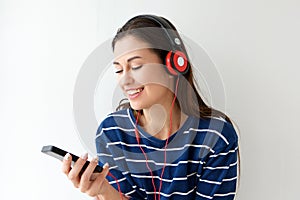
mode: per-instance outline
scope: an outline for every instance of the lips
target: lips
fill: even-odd
[[[127,94],[132,95],[133,95],[142,91],[143,89],[144,88],[139,88],[137,89],[133,89],[127,90]]]
[[[145,88],[142,87],[140,88],[135,88],[127,89],[126,92],[129,98],[132,99],[133,99],[139,96],[143,90]]]

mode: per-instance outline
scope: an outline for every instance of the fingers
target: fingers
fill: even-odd
[[[81,172],[82,168],[86,162],[88,158],[87,154],[82,155],[75,163],[71,168],[72,162],[72,158],[70,154],[68,154],[70,153],[66,154],[63,160],[62,170],[64,174],[66,174],[76,188],[79,188],[81,192],[88,194],[88,195],[93,197],[98,195],[102,193],[109,184],[106,180],[106,176],[108,175],[109,171],[109,167],[107,163],[103,166],[103,171],[100,173],[93,173],[95,168],[96,167],[98,163],[98,159],[96,157],[90,161],[90,163],[81,175]]]
[[[80,172],[83,166],[87,160],[88,158],[88,154],[86,153],[82,155],[75,163],[72,168],[73,169],[70,169],[68,174],[67,175],[68,177],[76,188],[78,188],[80,183]],[[71,161],[71,158],[70,159]]]
[[[96,157],[90,161],[90,163],[84,172],[81,176],[79,188],[80,188],[81,192],[86,192],[89,188],[91,184],[91,180],[92,182],[94,178],[95,179],[93,175],[93,172],[98,163],[98,158]]]
[[[109,170],[109,166],[107,162],[103,167],[103,171],[100,173],[99,174],[93,182],[91,182],[91,186],[90,187],[86,192],[89,196],[93,196],[92,197],[102,193],[106,190],[106,188],[109,184],[106,179],[107,174],[108,176]]]
[[[71,161],[72,163],[71,155],[68,153],[64,156],[62,168],[62,172],[67,175],[68,175],[71,169]]]

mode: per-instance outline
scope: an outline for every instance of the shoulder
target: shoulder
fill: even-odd
[[[129,109],[123,109],[125,110],[120,110],[115,112],[109,113],[102,121],[99,126],[99,128],[111,127],[112,126],[120,126],[125,122],[126,123],[130,121],[130,114]],[[120,124],[121,122],[122,124]]]
[[[203,132],[205,136],[204,141],[213,144],[213,149],[225,148],[229,147],[230,148],[234,148],[234,146],[237,146],[238,142],[238,135],[232,123],[222,118],[210,117],[212,118],[198,119],[199,121],[198,129],[202,132]]]
[[[107,115],[103,120],[98,127],[96,135],[97,135],[97,137],[101,136],[104,132],[106,134],[111,133],[118,134],[125,131],[132,131],[133,126],[134,124],[132,120],[132,114],[130,110],[131,109],[125,109],[119,111],[113,112]]]

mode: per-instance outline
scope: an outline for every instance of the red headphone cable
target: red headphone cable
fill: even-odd
[[[167,159],[166,161],[167,155],[167,151],[166,151],[169,141],[169,137],[171,136],[172,124],[172,113],[175,103],[175,101],[177,97],[178,88],[179,80],[179,76],[177,76],[177,78],[175,92],[171,107],[170,112],[170,124],[169,128],[168,135],[165,145],[164,152],[164,165],[162,169],[160,180],[160,183],[158,195],[158,200],[160,200],[160,194],[162,187],[162,180],[164,172],[166,165]]]
[[[113,173],[108,172],[108,176],[112,177],[116,182],[118,189],[118,190],[121,200],[123,200],[123,194],[122,194],[120,185],[117,178],[112,174]]]
[[[171,107],[170,112],[170,124],[168,133],[168,137],[167,137],[164,149],[164,166],[163,166],[160,178],[160,182],[158,194],[158,200],[160,200],[160,194],[162,187],[162,180],[167,161],[166,160],[167,155],[166,150],[169,142],[169,138],[171,134],[172,126],[172,113],[175,103],[175,101],[177,97],[178,88],[179,80],[179,76],[177,76],[177,78],[175,92]],[[154,199],[156,200],[156,186],[155,186],[153,173],[151,169],[148,164],[148,158],[146,154],[140,144],[140,140],[137,129],[138,120],[139,118],[140,112],[139,110],[136,117],[135,130],[135,134],[139,147],[143,154],[146,160],[146,165],[151,175],[152,183],[154,191]]]
[[[140,111],[138,111],[136,119],[135,128],[135,134],[139,147],[143,154],[146,160],[146,166],[150,173],[151,174],[152,184],[154,191],[154,195],[155,193],[154,197],[155,197],[154,199],[156,200],[156,186],[155,186],[153,173],[149,165],[148,164],[148,159],[147,155],[143,149],[140,144],[140,140],[137,129],[137,125],[140,113]]]

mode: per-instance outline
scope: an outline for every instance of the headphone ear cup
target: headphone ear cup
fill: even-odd
[[[178,75],[178,73],[183,74],[185,74],[188,70],[188,63],[186,55],[182,52],[181,51],[177,51],[173,52],[174,51],[169,51],[166,57],[166,63],[167,71],[172,75]]]
[[[176,76],[178,74],[174,69],[173,59],[174,53],[171,51],[169,51],[166,57],[166,63],[165,61],[167,70],[169,73],[170,74]]]

